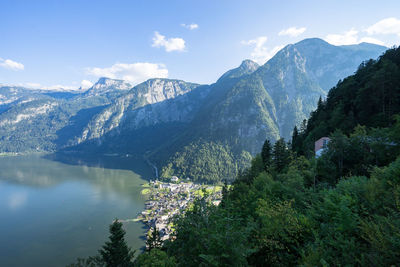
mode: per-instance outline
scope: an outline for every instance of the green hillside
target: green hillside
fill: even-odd
[[[272,146],[266,141],[262,153],[254,158],[249,169],[238,177],[229,190],[225,187],[222,203],[217,207],[200,199],[184,216],[176,218],[173,242],[165,242],[161,253],[165,262],[176,261],[178,266],[396,266],[400,259],[400,74],[400,47],[387,51],[379,60],[363,63],[355,74],[345,79],[330,91],[326,101],[320,101],[317,109],[309,118],[307,127],[303,127],[298,136],[294,138],[295,144],[291,148],[282,138]],[[300,155],[311,149],[309,140],[329,135],[331,139],[321,157],[316,159],[310,153],[307,157]],[[140,256],[141,260],[154,261],[157,254],[157,247],[152,253],[146,252]]]
[[[315,108],[319,97],[325,97],[330,87],[334,86],[338,80],[352,74],[363,60],[375,58],[383,52],[384,48],[380,46],[363,44],[356,46],[333,46],[320,39],[307,39],[293,45],[289,45],[284,48],[265,64],[257,69],[248,62],[243,64],[238,68],[224,74],[218,82],[212,85],[209,93],[194,119],[182,133],[154,153],[153,158],[159,165],[164,166],[162,176],[176,175],[180,177],[186,177],[196,181],[221,181],[225,179],[231,180],[249,164],[249,155],[256,155],[266,138],[273,142],[282,137],[289,139],[295,125],[299,125]],[[226,163],[229,167],[220,172],[216,172],[217,168],[202,165],[202,161],[211,159],[220,165]],[[203,154],[204,147],[212,148],[207,154]],[[228,157],[221,157],[219,152],[221,148]],[[201,172],[192,172],[191,169],[201,169]],[[252,68],[244,71],[245,66]],[[206,155],[202,160],[198,159]]]

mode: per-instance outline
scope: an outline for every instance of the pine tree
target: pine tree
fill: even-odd
[[[228,191],[228,186],[227,179],[224,179],[224,184],[222,188],[222,198],[220,204],[221,207],[225,207],[225,202],[227,198],[229,190]]]
[[[323,103],[322,98],[320,95],[317,105],[317,110],[320,111],[323,107]]]
[[[293,130],[292,137],[292,151],[298,151],[299,147],[298,149],[298,143],[299,133],[296,125]]]
[[[153,249],[154,248],[160,248],[162,247],[162,243],[159,230],[158,231],[156,227],[154,227],[153,230],[150,235],[146,242],[146,249],[149,251]]]
[[[270,142],[267,138],[262,148],[261,155],[262,161],[264,166],[264,170],[268,171],[270,167],[271,162],[272,152],[271,153],[272,147]]]
[[[116,219],[109,227],[110,235],[109,237],[110,241],[107,241],[99,252],[101,256],[103,261],[107,267],[122,267],[133,266],[132,260],[135,252],[131,250],[126,243],[124,237],[126,232],[122,228],[122,223]]]
[[[305,118],[302,122],[301,126],[300,127],[300,131],[303,135],[306,131],[307,129],[307,121]]]
[[[228,197],[227,196],[228,192],[228,186],[227,179],[224,179],[224,184],[222,188],[222,198]]]
[[[276,171],[280,172],[289,164],[290,160],[290,153],[287,147],[285,140],[282,138],[275,143],[273,150],[273,161]]]

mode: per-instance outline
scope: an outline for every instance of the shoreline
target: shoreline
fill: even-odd
[[[149,236],[149,233],[155,228],[160,232],[161,240],[164,241],[169,238],[174,229],[172,220],[176,216],[184,214],[186,210],[190,208],[195,200],[206,196],[209,202],[218,206],[222,198],[222,186],[214,185],[207,185],[195,184],[191,182],[165,182],[157,180],[143,184],[141,194],[148,197],[148,199],[145,203],[145,208],[137,217],[134,221],[141,221],[148,229],[146,236],[146,240]]]

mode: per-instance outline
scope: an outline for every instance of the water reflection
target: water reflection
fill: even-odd
[[[58,154],[42,156],[36,155],[0,158],[0,166],[2,170],[0,174],[0,181],[2,180],[11,183],[36,187],[51,187],[67,181],[85,181],[90,183],[95,186],[94,193],[94,197],[105,194],[109,197],[113,195],[109,193],[126,194],[131,196],[132,187],[140,185],[134,177],[150,178],[152,175],[152,171],[145,161],[137,158],[109,156],[95,157],[96,156],[76,157],[70,155]]]
[[[9,198],[8,196],[7,204],[10,210],[15,210],[21,207],[26,203],[28,196],[27,192],[16,192],[11,194],[10,194]]]
[[[114,157],[108,156],[101,158],[78,158],[74,159],[70,156],[58,158],[36,155],[34,156],[0,157],[0,266],[64,266],[72,262],[77,258],[95,254],[97,250],[104,242],[108,235],[108,226],[114,218],[127,219],[135,218],[137,214],[143,210],[145,198],[140,194],[141,184],[145,182],[144,178],[152,177],[152,170],[142,159]],[[140,249],[144,244],[144,229],[141,223],[131,223],[123,224],[127,232],[128,243],[135,249]]]

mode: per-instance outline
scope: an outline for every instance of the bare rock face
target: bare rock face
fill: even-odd
[[[175,80],[159,79],[152,79],[145,82],[145,83],[149,90],[144,94],[145,99],[148,104],[152,104],[156,103],[179,96],[188,92],[192,89],[192,86],[188,86],[187,82]]]
[[[116,99],[112,104],[97,115],[83,131],[81,136],[76,141],[77,144],[92,139],[98,139],[107,133],[118,128],[117,133],[124,129],[136,129],[142,126],[146,126],[153,125],[158,123],[176,121],[187,121],[190,115],[189,114],[196,102],[191,100],[186,94],[200,85],[177,80],[165,79],[151,79],[134,87],[124,94]],[[168,101],[168,100],[180,98],[176,101]]]
[[[118,91],[124,91],[128,90],[132,88],[131,84],[123,80],[112,79],[104,77],[102,77],[90,88],[85,92],[86,97],[87,96],[95,96],[100,95],[111,92]]]

